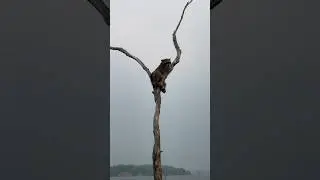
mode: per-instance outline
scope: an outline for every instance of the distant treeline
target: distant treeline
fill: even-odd
[[[151,165],[118,165],[114,166],[111,166],[110,169],[110,176],[113,177],[120,176],[118,175],[124,174],[134,176],[153,176],[153,166]],[[182,168],[177,168],[170,166],[162,166],[163,172],[163,174],[170,175],[191,175],[191,172],[186,170]]]

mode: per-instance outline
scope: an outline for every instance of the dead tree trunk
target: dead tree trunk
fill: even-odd
[[[155,111],[153,121],[153,125],[154,143],[152,156],[153,164],[153,168],[154,180],[162,180],[162,176],[161,155],[160,131],[159,124],[160,119],[161,99],[161,90],[158,88],[154,89],[153,88],[154,100],[156,105],[155,107]],[[188,6],[192,1],[192,0],[188,2],[187,2],[184,8],[181,16],[177,26],[174,31],[172,35],[173,37],[173,43],[176,50],[177,54],[174,60],[170,65],[169,73],[173,70],[174,66],[179,63],[181,55],[181,50],[178,44],[176,36],[176,33],[180,25],[184,15],[185,11]],[[111,50],[116,50],[121,52],[127,56],[135,60],[146,72],[150,78],[151,82],[151,73],[150,71],[144,64],[140,59],[132,55],[127,51],[124,49],[120,47],[110,47]]]
[[[154,180],[162,180],[162,175],[161,156],[160,136],[160,132],[159,123],[160,118],[161,100],[161,92],[159,88],[158,88],[154,90],[154,94],[155,102],[156,103],[154,116],[153,123],[154,144],[152,154],[153,164]]]
[[[161,90],[158,88],[153,89],[154,99],[156,105],[155,110],[153,121],[153,125],[154,143],[152,157],[153,162],[153,166],[154,180],[162,180],[162,176],[161,155],[160,132],[159,123],[160,119],[161,99]],[[174,47],[175,47],[177,54],[174,60],[170,65],[168,74],[173,70],[175,66],[179,63],[181,55],[181,50],[177,42],[176,33],[182,21],[185,11],[188,6],[193,0],[189,0],[184,7],[183,11],[177,26],[174,31],[172,35]],[[88,0],[93,7],[101,14],[105,21],[107,25],[110,25],[110,21],[109,8],[104,4],[102,0]],[[127,56],[135,60],[143,69],[148,75],[152,82],[151,76],[151,72],[144,64],[140,59],[132,55],[124,49],[120,47],[110,47],[110,50],[115,50],[121,52]]]
[[[153,125],[154,143],[152,156],[153,164],[153,168],[154,180],[162,180],[162,176],[161,155],[160,131],[159,124],[160,119],[161,99],[161,91],[158,87],[153,90],[154,94],[154,98],[156,106],[155,107],[155,111],[153,121]],[[176,36],[176,33],[180,25],[184,15],[184,13],[187,7],[192,1],[192,0],[188,2],[187,3],[184,8],[179,22],[176,28],[173,33],[173,40],[174,46],[177,52],[177,54],[173,62],[171,63],[169,73],[173,70],[174,66],[179,63],[181,55],[181,50],[178,44]],[[140,59],[132,55],[127,51],[124,49],[120,47],[110,47],[111,50],[116,50],[121,52],[127,56],[135,60],[146,72],[150,78],[151,80],[151,73],[150,71],[144,64]]]

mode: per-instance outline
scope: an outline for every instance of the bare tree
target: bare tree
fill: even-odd
[[[160,64],[156,70],[151,73],[144,63],[137,57],[129,53],[128,51],[121,47],[110,47],[110,50],[113,50],[121,52],[138,63],[147,74],[150,79],[153,87],[153,92],[155,104],[156,104],[155,109],[153,121],[153,125],[154,143],[152,155],[153,163],[154,180],[162,180],[161,152],[160,141],[160,134],[159,121],[161,105],[161,91],[165,94],[165,81],[167,77],[174,68],[180,61],[181,54],[182,52],[179,46],[177,41],[176,34],[181,23],[186,9],[193,0],[189,0],[184,7],[179,21],[172,35],[174,47],[175,47],[177,54],[175,58],[171,64],[170,59],[164,59]],[[87,0],[102,16],[106,24],[110,26],[110,11],[107,5],[101,0]],[[223,0],[210,0],[210,9],[212,9],[219,4]],[[162,72],[158,75],[155,73],[162,68]],[[160,78],[152,78],[155,76],[160,76]],[[166,65],[163,69],[162,65],[165,63]],[[158,83],[161,82],[162,82],[161,87]]]
[[[160,136],[159,119],[160,115],[161,103],[161,93],[162,87],[157,86],[153,86],[153,91],[154,99],[156,104],[154,116],[153,121],[153,125],[154,143],[153,152],[152,154],[153,162],[154,180],[162,180],[162,172],[161,159]],[[179,63],[182,51],[181,50],[178,44],[176,36],[177,31],[182,21],[185,11],[188,6],[192,1],[192,0],[188,2],[187,2],[184,8],[181,16],[177,26],[174,31],[172,35],[173,39],[173,43],[176,50],[177,54],[175,58],[172,63],[170,61],[168,67],[165,71],[160,74],[160,76],[164,74],[164,77],[160,77],[160,81],[164,82],[168,74],[174,69],[175,65]],[[120,47],[110,47],[111,50],[116,50],[121,52],[127,56],[135,60],[143,69],[146,72],[150,79],[152,84],[154,84],[155,79],[151,78],[153,77],[152,75],[156,72],[158,68],[153,72],[151,73],[150,71],[139,58],[136,57],[131,54],[126,50]],[[160,68],[163,62],[159,65]]]

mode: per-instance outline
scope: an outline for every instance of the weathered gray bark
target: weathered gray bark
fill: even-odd
[[[160,135],[159,121],[160,119],[161,99],[161,93],[159,88],[155,90],[154,91],[154,97],[156,105],[154,116],[153,125],[154,141],[154,145],[152,157],[153,157],[153,162],[154,180],[162,180],[162,175],[161,156]],[[187,7],[192,1],[192,0],[188,2],[187,3],[183,10],[181,17],[177,26],[173,33],[173,43],[175,47],[177,54],[173,62],[172,61],[170,72],[173,70],[174,66],[180,62],[181,54],[182,52],[178,44],[176,36],[176,33],[180,25]]]
[[[162,175],[161,156],[160,136],[160,131],[159,124],[160,118],[161,100],[161,92],[159,88],[158,88],[154,90],[154,97],[156,105],[155,110],[153,122],[153,126],[154,142],[153,150],[152,154],[153,164],[153,170],[154,180],[162,180]]]
[[[151,72],[150,71],[144,64],[140,59],[132,55],[126,50],[120,47],[110,47],[110,50],[116,50],[121,52],[127,56],[133,59],[145,70],[149,77],[151,76]]]
[[[153,121],[153,125],[154,143],[152,155],[153,162],[154,180],[162,180],[162,174],[161,157],[160,134],[159,122],[160,118],[161,100],[161,92],[159,88],[153,90],[154,94],[154,98],[156,106],[155,107],[155,111]],[[182,21],[185,11],[188,6],[193,0],[189,0],[184,7],[183,11],[177,26],[172,34],[173,38],[173,43],[176,50],[177,54],[174,60],[171,64],[171,67],[169,73],[172,71],[176,64],[180,63],[181,54],[182,52],[177,42],[176,33]],[[110,11],[108,6],[101,0],[87,0],[101,15],[108,26],[110,25]],[[140,59],[133,55],[123,48],[119,47],[110,47],[110,50],[114,50],[119,51],[129,57],[133,59],[140,65],[151,79],[151,72]],[[217,0],[220,1],[222,0]]]
[[[159,124],[160,119],[161,99],[161,92],[159,88],[153,90],[154,92],[154,98],[156,106],[155,107],[155,111],[153,121],[153,125],[154,143],[152,155],[153,163],[154,180],[162,180],[162,176],[161,155],[160,131]],[[173,37],[173,43],[176,50],[177,54],[174,60],[171,64],[170,72],[173,70],[174,66],[180,62],[181,54],[182,52],[178,44],[176,36],[176,33],[180,25],[184,15],[185,11],[188,6],[192,1],[192,0],[185,5],[180,19],[177,26],[174,31],[172,35]],[[132,55],[126,50],[120,47],[110,47],[110,50],[116,50],[121,52],[127,56],[133,59],[145,70],[149,77],[150,79],[151,77],[151,73],[150,71],[144,64],[140,59]]]
[[[154,143],[152,156],[153,162],[154,180],[162,180],[161,152],[160,139],[160,133],[159,122],[160,118],[161,100],[161,92],[159,88],[153,90],[155,103],[156,104],[153,122]],[[109,26],[110,24],[110,11],[109,7],[105,4],[103,0],[87,0],[101,15],[103,18],[105,23]],[[179,63],[180,59],[182,53],[177,41],[176,33],[180,25],[184,15],[184,13],[187,7],[193,0],[190,0],[185,6],[178,24],[172,35],[173,37],[173,43],[176,50],[177,54],[174,60],[171,64],[170,72],[172,71],[175,65]],[[124,49],[120,47],[110,47],[110,50],[116,50],[121,52],[127,56],[135,60],[143,69],[148,75],[151,79],[151,72],[144,64],[140,59],[132,55]],[[222,0],[210,0],[210,9],[212,9],[222,2]]]

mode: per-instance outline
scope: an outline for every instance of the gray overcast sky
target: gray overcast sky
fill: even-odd
[[[182,50],[181,60],[167,80],[167,92],[163,97],[160,124],[162,149],[166,152],[162,156],[164,164],[195,170],[210,170],[210,42],[210,22],[209,1],[194,0],[187,9],[184,18],[177,34],[178,42]],[[111,91],[110,111],[111,147],[111,165],[122,164],[152,164],[151,156],[153,143],[152,122],[155,104],[153,100],[151,84],[144,70],[133,60],[118,52],[110,51]],[[168,57],[173,59],[176,54],[172,40],[172,33],[178,22],[187,0],[165,0],[161,1],[139,0],[135,1],[125,0],[111,0],[111,17],[110,42],[112,46],[120,46],[141,59],[151,71],[160,63],[160,59]]]

